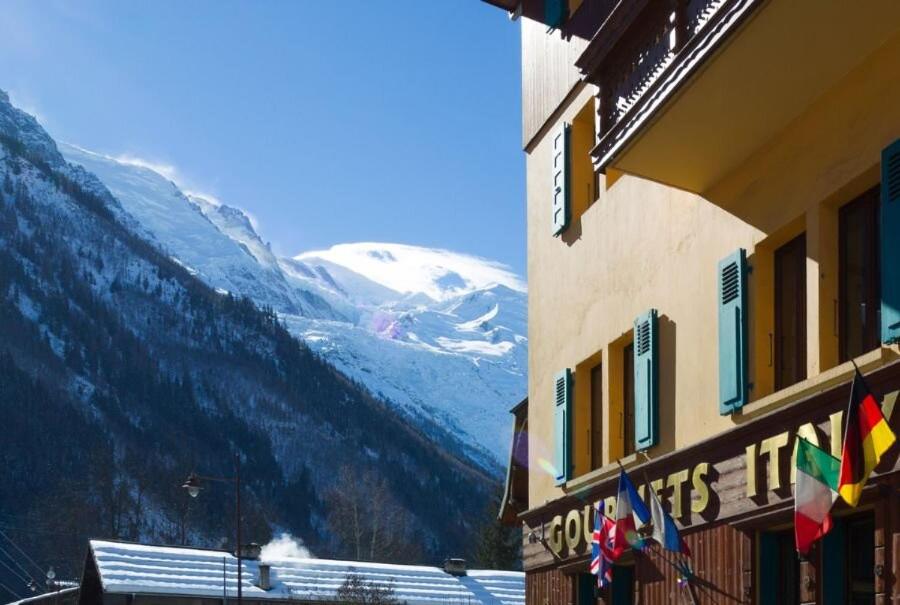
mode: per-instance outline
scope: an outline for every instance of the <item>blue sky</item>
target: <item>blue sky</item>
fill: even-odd
[[[352,241],[385,241],[446,248],[502,261],[525,274],[524,157],[521,151],[519,29],[504,13],[477,0],[110,1],[0,0],[0,85],[20,107],[35,114],[55,138],[114,156],[127,155],[167,168],[179,184],[249,211],[277,252],[285,255]]]

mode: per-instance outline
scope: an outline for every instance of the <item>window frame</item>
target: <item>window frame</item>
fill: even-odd
[[[633,339],[622,347],[622,368],[623,372],[622,395],[622,406],[620,423],[623,447],[622,449],[623,457],[636,453],[635,434],[635,378],[634,374],[635,362],[634,357],[635,351]]]
[[[602,361],[591,367],[589,371],[590,383],[589,391],[590,419],[589,445],[590,461],[590,469],[595,470],[603,467],[603,366]]]
[[[807,325],[807,294],[806,289],[807,273],[806,269],[807,249],[806,232],[798,235],[774,251],[774,282],[773,286],[774,308],[773,358],[774,364],[774,390],[778,391],[803,381],[808,377],[807,366],[807,342],[808,336]],[[796,277],[796,317],[795,332],[792,336],[796,346],[792,351],[783,345],[788,342],[782,320],[787,302],[784,298],[785,294],[782,287],[786,261],[794,254],[798,254],[801,260]],[[792,353],[797,369],[797,374],[792,380],[783,378],[786,353]]]
[[[880,308],[881,303],[880,204],[880,186],[875,186],[839,208],[838,217],[838,354],[841,363],[879,347],[881,343]],[[864,265],[871,276],[865,286],[864,298],[868,305],[862,329],[863,351],[851,351],[848,333],[852,310],[848,306],[849,298],[846,290],[848,286],[847,264],[849,228],[848,216],[852,213],[868,206],[867,227],[874,235],[865,252]]]

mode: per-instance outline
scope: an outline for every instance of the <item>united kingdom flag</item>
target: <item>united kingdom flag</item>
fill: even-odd
[[[590,565],[590,572],[598,577],[598,584],[600,588],[608,586],[612,581],[612,571],[613,563],[621,553],[615,544],[615,523],[603,514],[600,508],[600,502],[594,505],[594,516],[595,520],[592,541],[592,557]]]

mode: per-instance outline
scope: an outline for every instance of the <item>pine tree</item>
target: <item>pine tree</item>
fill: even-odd
[[[521,569],[521,554],[522,532],[519,527],[510,527],[501,523],[498,517],[502,493],[495,495],[485,510],[483,520],[478,532],[478,538],[473,555],[475,565],[481,568],[500,570],[516,570]]]

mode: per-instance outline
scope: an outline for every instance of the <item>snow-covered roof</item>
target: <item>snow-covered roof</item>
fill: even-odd
[[[349,574],[355,574],[368,583],[393,587],[394,598],[401,602],[426,605],[463,603],[474,605],[524,605],[525,578],[522,572],[483,570],[469,570],[466,576],[453,576],[436,567],[385,564],[315,559],[286,558],[267,560],[243,560],[243,596],[254,599],[325,601],[336,599],[336,592]],[[237,559],[227,551],[143,545],[132,543],[91,540],[91,549],[104,592],[115,593],[222,597],[224,582],[229,598],[237,594]],[[271,590],[265,591],[256,586],[259,563],[271,565]]]

